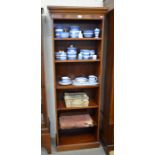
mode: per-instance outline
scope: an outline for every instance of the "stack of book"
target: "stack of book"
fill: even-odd
[[[66,115],[66,116],[64,115],[60,116],[59,119],[60,128],[63,129],[68,129],[79,128],[92,127],[94,125],[93,120],[89,114],[80,114],[76,115]]]
[[[84,107],[89,105],[89,98],[87,94],[82,92],[78,92],[80,93],[65,93],[64,98],[67,109],[69,107]]]

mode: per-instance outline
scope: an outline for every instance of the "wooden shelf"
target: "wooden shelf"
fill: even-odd
[[[60,101],[58,104],[57,110],[60,111],[74,110],[79,109],[87,109],[98,108],[98,106],[95,102],[95,101],[90,100],[89,102],[89,106],[85,107],[73,107],[67,108],[64,102],[65,101]]]
[[[72,135],[73,134],[69,135],[70,134],[65,135],[61,135],[59,139],[59,144],[62,145],[69,145],[83,143],[97,142],[97,139],[95,135],[93,134],[95,133],[80,133],[82,134]]]
[[[100,59],[96,59],[98,60],[55,60],[55,63],[78,63],[81,62],[79,63],[84,62],[100,62]]]
[[[61,41],[63,40],[66,41],[64,40],[69,41],[80,40],[81,41],[94,40],[102,40],[102,38],[54,38],[55,41],[59,41],[60,40]]]
[[[95,88],[99,87],[99,84],[91,86],[87,85],[88,86],[80,86],[68,85],[64,86],[57,84],[56,89],[64,90],[69,89],[80,89],[91,88]]]

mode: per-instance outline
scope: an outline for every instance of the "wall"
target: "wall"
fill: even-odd
[[[48,5],[67,6],[78,6],[97,7],[102,7],[103,5],[103,1],[101,0],[42,0],[41,3],[41,7],[45,8],[44,9],[43,22],[43,29],[44,37],[43,35],[44,43],[44,54],[45,72],[46,91],[46,93],[47,105],[49,117],[51,124],[50,126],[51,134],[52,137],[55,137],[55,127],[56,129],[55,122],[55,113],[54,96],[54,91],[53,74],[52,58],[53,60],[52,53],[52,42],[51,38],[52,34],[51,28],[52,30],[52,23],[48,13],[47,8]]]
[[[103,0],[41,0],[41,6],[45,8],[46,11],[46,6],[49,5],[64,6],[86,6],[90,7],[88,6],[92,7],[90,6],[94,7],[98,7],[103,6]]]

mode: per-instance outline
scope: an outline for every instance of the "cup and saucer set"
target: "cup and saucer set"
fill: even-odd
[[[70,78],[66,76],[60,78],[62,79],[59,81],[60,86],[61,85],[71,85],[72,83],[72,82],[71,78]]]
[[[94,75],[89,75],[88,78],[84,77],[77,77],[73,80],[70,80],[72,79],[66,76],[60,78],[62,79],[59,81],[60,86],[61,85],[71,85],[71,84],[76,86],[80,86],[91,85],[89,86],[93,85],[97,85],[99,83],[97,82],[98,78]]]

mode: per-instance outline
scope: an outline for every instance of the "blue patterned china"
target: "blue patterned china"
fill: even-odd
[[[81,60],[82,60],[83,57],[82,53],[79,53],[78,55],[78,59]]]
[[[67,55],[67,58],[70,60],[75,60],[77,56],[78,55]]]
[[[60,60],[60,56],[59,52],[56,52],[55,55],[57,60]]]
[[[79,32],[81,31],[75,30],[71,31],[70,32],[70,37],[73,38],[79,38]]]
[[[75,81],[78,83],[84,83],[88,81],[88,79],[84,77],[79,77],[75,78]]]
[[[79,36],[80,31],[80,27],[78,26],[70,26],[70,37],[73,38],[78,38]]]
[[[100,29],[97,28],[94,30],[95,38],[99,38]]]
[[[65,82],[63,83],[71,81],[71,79],[69,77],[65,76],[63,77],[61,77],[62,82]]]
[[[67,58],[67,54],[63,51],[58,51],[60,52],[56,52],[55,56],[56,54],[56,59],[59,60],[66,60]]]
[[[89,56],[90,52],[89,54],[89,51],[85,51],[87,52],[83,52],[83,56]]]
[[[67,60],[67,56],[60,56],[59,59],[62,60]]]
[[[67,48],[67,54],[70,55],[76,55],[77,53],[77,48],[72,45],[69,45],[71,46]]]
[[[69,32],[61,32],[61,36],[60,34],[61,38],[69,38]]]
[[[72,84],[72,81],[69,77],[65,76],[61,78],[61,82],[60,80],[59,83],[61,85],[68,85]]]
[[[94,31],[92,30],[84,30],[83,33],[84,37],[87,38],[92,38],[94,34]]]
[[[82,53],[89,53],[89,50],[87,49],[81,49],[80,52],[80,53],[84,54]]]
[[[97,81],[97,77],[94,75],[89,75],[88,79],[89,81],[89,83],[96,83]]]
[[[89,34],[91,33],[83,33],[84,37],[87,38],[92,38],[93,37],[93,33]]]
[[[67,54],[70,55],[76,55],[77,53],[77,51],[69,51],[71,50],[67,51]]]
[[[90,55],[94,55],[95,54],[95,50],[89,50]]]
[[[83,33],[94,33],[94,31],[92,30],[84,30]]]

